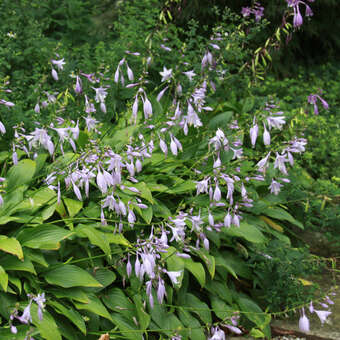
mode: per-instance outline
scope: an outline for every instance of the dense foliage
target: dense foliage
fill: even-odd
[[[338,175],[332,168],[332,160],[317,169],[324,152],[336,157],[338,149],[317,142],[318,153],[305,152],[307,145],[336,125],[336,114],[326,109],[337,105],[335,96],[321,93],[319,87],[327,90],[329,83],[318,83],[317,76],[310,76],[311,88],[287,79],[291,92],[282,90],[283,82],[265,77],[273,50],[300,25],[290,7],[285,6],[290,23],[274,30],[268,39],[263,39],[269,22],[255,16],[262,12],[260,5],[242,11],[211,9],[210,13],[221,20],[214,24],[191,20],[184,27],[175,22],[174,12],[181,1],[160,2],[152,0],[124,2],[46,1],[42,7],[37,1],[23,1],[2,3],[2,23],[0,27],[2,43],[0,68],[2,80],[0,105],[1,161],[0,226],[0,290],[1,339],[63,339],[96,338],[107,332],[112,338],[137,339],[223,339],[224,334],[249,332],[254,338],[269,337],[271,316],[301,310],[301,329],[307,330],[306,315],[302,308],[319,295],[318,289],[303,278],[319,269],[308,252],[292,245],[292,232],[314,223],[297,212],[295,207],[310,201],[314,216],[319,192],[310,189],[314,177],[322,196],[332,184],[336,200]],[[316,310],[323,323],[329,311]],[[319,104],[319,117],[312,113]],[[298,192],[300,201],[291,203]],[[289,288],[283,289],[283,283],[288,281]]]

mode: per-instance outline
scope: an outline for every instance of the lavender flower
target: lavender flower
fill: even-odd
[[[307,333],[309,332],[310,328],[309,324],[309,320],[306,316],[303,308],[302,311],[302,315],[299,320],[299,328],[302,332]]]
[[[315,312],[318,316],[321,322],[322,325],[326,320],[327,322],[327,317],[333,312],[325,311],[315,310]]]
[[[172,69],[167,69],[164,65],[163,70],[164,71],[160,72],[160,74],[162,77],[161,82],[167,81],[169,78],[170,80],[170,78],[172,74]]]
[[[327,110],[329,109],[329,106],[327,102],[319,95],[315,94],[312,94],[308,96],[308,103],[312,104],[314,107],[314,113],[317,115],[319,113],[317,104],[316,103],[318,98],[321,102],[323,107]]]

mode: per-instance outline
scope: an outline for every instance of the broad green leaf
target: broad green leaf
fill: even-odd
[[[35,157],[36,166],[36,170],[34,176],[36,176],[40,175],[40,171],[41,171],[49,155],[46,153],[40,153],[40,151],[36,159]]]
[[[14,276],[9,275],[8,278],[9,278],[9,282],[18,288],[19,294],[21,294],[22,290],[22,284],[19,278]]]
[[[7,290],[8,282],[8,275],[2,266],[0,266],[0,284],[3,289],[6,293]]]
[[[114,282],[116,278],[116,274],[111,270],[104,268],[98,268],[100,269],[96,269],[94,273],[94,276],[97,281],[102,284],[103,288],[107,287],[108,286],[113,282]]]
[[[35,161],[29,159],[26,159],[19,161],[17,165],[12,166],[9,170],[7,174],[7,180],[8,182],[7,187],[7,191],[11,191],[12,190],[16,187],[18,187],[23,184],[25,184],[31,181],[34,175],[36,169],[36,165]]]
[[[219,299],[221,299],[229,304],[231,304],[233,299],[232,300],[232,295],[228,286],[226,282],[221,282],[214,280],[212,280],[207,283],[205,287],[209,292],[219,297]]]
[[[154,204],[154,202],[151,191],[150,190],[145,182],[138,182],[140,183],[135,183],[134,182],[133,187],[137,188],[140,192],[140,196],[145,199],[152,204]]]
[[[13,238],[8,238],[7,236],[1,235],[0,236],[0,250],[11,254],[16,256],[20,259],[23,259],[23,253],[22,248],[20,244],[17,239]]]
[[[228,305],[222,300],[213,295],[210,295],[210,300],[212,308],[217,317],[223,320],[230,318],[233,314],[233,310],[232,310],[231,306]]]
[[[183,259],[184,261],[185,268],[190,271],[200,284],[202,288],[204,287],[206,278],[205,272],[204,268],[202,264],[198,262],[195,262],[191,259]]]
[[[75,229],[77,236],[82,237],[87,237],[92,244],[98,246],[107,256],[111,258],[111,250],[110,246],[109,241],[106,237],[106,233],[103,232],[90,225],[80,224],[75,228]]]
[[[244,316],[248,318],[248,319],[256,324],[256,326],[263,330],[270,322],[271,318],[270,314],[264,313],[258,305],[252,300],[246,297],[239,297],[238,302],[240,309],[244,312]]]
[[[256,328],[252,328],[250,331],[249,335],[255,338],[261,338],[261,339],[265,338],[265,334],[260,330]]]
[[[126,339],[137,340],[143,340],[142,333],[138,328],[133,322],[131,319],[127,318],[122,315],[115,313],[113,314],[112,315],[112,321],[118,328],[121,332],[122,334],[122,338]]]
[[[52,205],[56,202],[57,198],[57,194],[52,190],[47,187],[43,187],[31,193],[29,193],[29,198],[26,199],[19,204],[15,210],[16,211],[24,210],[27,209],[31,210],[35,210],[41,207],[46,204],[48,204]]]
[[[31,312],[33,324],[37,327],[42,337],[47,340],[62,340],[62,338],[54,319],[53,318],[46,310],[44,310],[43,315],[43,319],[39,320],[37,313],[38,308],[36,304],[34,302],[31,306]]]
[[[11,256],[3,256],[5,257],[1,258],[0,263],[6,271],[10,270],[19,271],[24,271],[29,272],[36,275],[35,269],[32,263],[29,259],[25,257],[23,261],[18,259],[18,258]]]
[[[93,313],[103,317],[111,321],[113,321],[111,316],[104,305],[103,304],[95,295],[90,294],[88,295],[89,301],[89,302],[85,304],[77,303],[78,302],[73,302],[76,308],[80,310],[87,310]]]
[[[70,307],[66,307],[60,303],[52,300],[53,301],[49,301],[49,305],[53,307],[56,312],[68,318],[82,333],[86,335],[86,326],[84,320],[79,312]]]
[[[196,190],[196,184],[194,181],[190,180],[186,180],[186,181],[173,187],[168,189],[166,192],[170,194],[184,194],[182,193],[188,194],[193,191]]]
[[[133,302],[126,296],[122,290],[116,287],[115,288],[111,288],[103,297],[103,301],[107,308],[108,308],[114,311],[123,315],[129,319],[133,319],[132,318],[137,316],[135,306]]]
[[[222,231],[224,235],[232,236],[237,237],[241,237],[252,243],[262,243],[266,241],[266,238],[260,230],[256,226],[250,225],[244,222],[240,222],[240,227],[233,226],[229,228],[223,228]]]
[[[180,320],[188,330],[188,334],[186,335],[190,338],[188,339],[197,340],[205,340],[206,338],[202,327],[199,321],[189,312],[183,309],[179,309],[178,311],[178,315]]]
[[[252,279],[252,274],[244,259],[234,253],[227,251],[223,251],[225,252],[220,252],[222,258],[224,262],[228,264],[233,270],[236,274],[237,275],[247,279]]]
[[[223,127],[227,127],[228,122],[232,119],[233,115],[233,112],[231,111],[228,111],[221,113],[210,119],[208,126],[211,129],[215,130],[218,128]]]
[[[167,250],[167,252],[165,253],[161,253],[162,259],[166,261],[168,271],[183,271],[181,275],[178,278],[178,287],[181,287],[184,274],[184,267],[185,269],[184,259],[179,257],[176,255],[177,251],[177,249],[173,247],[170,246]]]
[[[185,297],[185,301],[183,301],[183,306],[190,307],[190,312],[191,312],[198,315],[203,322],[207,324],[211,324],[212,323],[212,319],[210,309],[208,305],[204,302],[203,302],[194,295],[190,293],[187,293]]]
[[[38,249],[55,250],[59,249],[61,241],[71,236],[74,232],[70,231],[54,225],[48,224],[44,224],[39,226],[31,228],[27,228],[20,232],[17,238],[23,246],[30,248]]]
[[[74,265],[65,264],[44,273],[45,278],[48,283],[54,285],[60,286],[64,288],[77,287],[102,287],[102,285],[96,280],[88,272],[81,268]]]
[[[150,206],[146,209],[141,209],[141,215],[144,220],[147,224],[150,224],[152,220],[153,214],[152,206]]]
[[[164,185],[165,184],[153,183],[149,183],[149,181],[147,185],[151,192],[164,192],[168,190],[169,189],[168,186]]]
[[[134,294],[132,297],[133,301],[135,305],[136,310],[139,324],[140,329],[147,329],[150,323],[151,318],[150,316],[145,310],[143,306],[142,298],[140,294]]]
[[[13,310],[13,308],[17,302],[17,296],[10,294],[2,292],[0,292],[0,315],[7,320],[9,319],[10,315]],[[0,328],[1,330],[1,326]]]
[[[65,298],[70,300],[74,300],[83,303],[88,303],[89,301],[88,297],[86,292],[80,288],[50,288],[49,291],[52,294],[56,297],[60,299]]]
[[[206,266],[212,279],[214,278],[215,272],[215,258],[211,255],[204,249],[197,249],[199,250],[195,250],[195,253],[202,259]]]
[[[238,279],[238,277],[235,271],[229,263],[224,258],[221,254],[217,254],[216,256],[215,254],[215,259],[216,267],[222,267],[226,269],[234,278]]]
[[[178,318],[173,314],[173,312],[168,311],[164,305],[160,305],[157,300],[157,297],[153,293],[154,299],[154,307],[150,310],[151,314],[151,318],[159,328],[163,330],[162,334],[163,333],[169,335],[176,331],[184,328],[182,324]]]
[[[83,202],[81,201],[68,198],[63,198],[64,203],[67,208],[68,213],[70,217],[73,217],[77,215],[82,208],[83,206]]]
[[[14,336],[13,334],[10,329],[11,328],[4,328],[0,329],[0,339],[3,340],[27,340],[27,333],[29,330],[30,325],[18,325],[16,326],[17,330],[17,332]]]
[[[127,247],[131,247],[131,245],[129,241],[121,234],[105,233],[105,237],[109,243],[117,244],[118,245],[122,245]]]
[[[273,218],[280,220],[285,220],[297,226],[302,229],[304,229],[304,228],[303,224],[292,217],[288,212],[281,208],[277,207],[268,207],[264,213],[266,215]]]

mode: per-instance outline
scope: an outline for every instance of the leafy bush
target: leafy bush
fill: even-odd
[[[24,112],[34,122],[29,125],[17,123],[11,133],[7,118],[0,127],[1,134],[7,132],[0,159],[2,166],[0,220],[3,232],[0,238],[1,334],[2,339],[22,338],[51,339],[94,339],[106,332],[115,337],[138,339],[145,335],[152,339],[165,337],[205,339],[208,334],[219,334],[224,328],[239,334],[246,327],[254,337],[270,337],[271,314],[262,310],[263,295],[252,297],[254,281],[263,287],[265,282],[253,261],[260,248],[277,243],[287,246],[284,256],[302,258],[298,252],[292,253],[289,239],[285,234],[285,227],[292,225],[303,230],[303,225],[287,211],[279,193],[293,164],[292,159],[304,151],[305,140],[301,138],[286,139],[290,132],[283,129],[293,121],[294,115],[284,117],[276,103],[254,95],[248,64],[254,53],[249,42],[263,26],[240,21],[240,17],[227,11],[224,15],[230,19],[225,25],[218,23],[209,39],[199,36],[193,40],[198,25],[193,21],[187,33],[171,25],[157,27],[147,39],[148,45],[140,50],[125,49],[133,39],[137,34],[128,28],[120,30],[130,39],[121,43],[120,60],[107,65],[107,57],[115,54],[100,43],[95,47],[99,64],[86,60],[92,51],[90,47],[81,67],[68,58],[67,45],[51,49],[37,76],[28,111]],[[22,94],[8,92],[6,79],[3,87],[2,114],[7,116],[15,110],[11,101]],[[137,13],[140,5],[133,3],[125,9]],[[292,306],[299,309],[306,303],[297,290],[300,305]]]

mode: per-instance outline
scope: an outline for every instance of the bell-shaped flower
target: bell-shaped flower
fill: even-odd
[[[58,74],[56,70],[53,68],[52,69],[51,73],[54,80],[57,81],[58,81],[59,77],[58,79]]]
[[[302,315],[299,320],[299,328],[302,332],[307,333],[310,331],[310,325],[309,320],[306,316],[304,310],[302,311]]]
[[[315,310],[315,312],[318,316],[321,322],[321,324],[322,324],[327,321],[327,317],[333,312],[325,311]]]
[[[265,123],[264,126],[263,139],[264,145],[268,146],[269,144],[270,146],[271,141],[271,137],[269,132],[266,128]]]
[[[254,124],[253,127],[250,128],[250,135],[252,147],[254,147],[255,146],[258,135],[258,125],[256,124]]]

